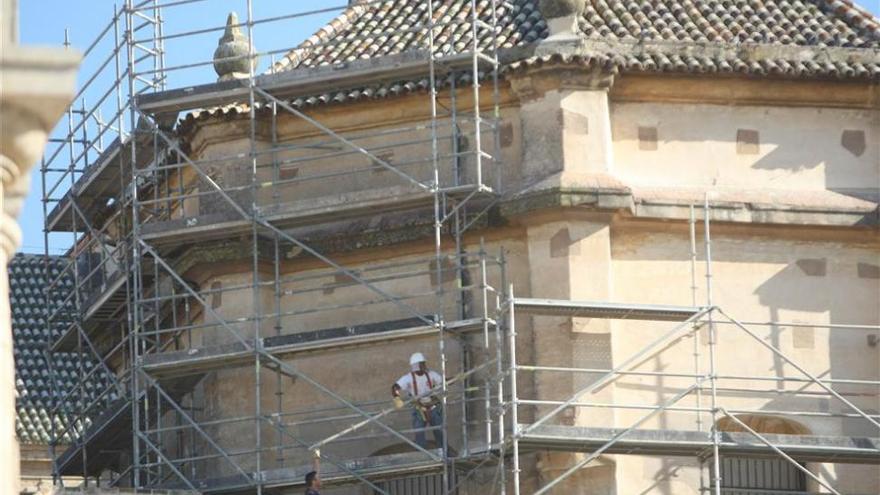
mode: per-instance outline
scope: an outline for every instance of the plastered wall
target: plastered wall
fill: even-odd
[[[855,194],[876,193],[880,177],[880,113],[876,110],[803,107],[743,106],[685,103],[615,102],[611,107],[614,148],[614,175],[635,186],[648,187],[700,187],[798,190],[829,190]]]

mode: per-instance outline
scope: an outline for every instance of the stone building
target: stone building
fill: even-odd
[[[880,346],[880,21],[847,0],[687,1],[397,1],[353,2],[331,22],[256,75],[256,24],[230,16],[214,62],[221,81],[194,87],[163,89],[131,99],[138,120],[88,168],[46,219],[49,230],[81,232],[68,257],[78,287],[76,320],[53,346],[69,353],[77,332],[118,376],[125,396],[102,410],[83,412],[92,424],[57,460],[58,472],[144,488],[185,488],[206,493],[300,490],[314,448],[322,450],[326,493],[502,493],[630,494],[878,492]],[[413,444],[409,409],[394,410],[387,392],[417,350],[445,375],[445,448]]]

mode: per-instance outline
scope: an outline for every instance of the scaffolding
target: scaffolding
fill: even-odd
[[[214,59],[168,62],[166,45],[209,36],[214,41],[228,25],[166,32],[177,11],[195,5],[221,10],[229,4],[213,0],[126,0],[84,54],[94,67],[69,110],[65,135],[52,140],[42,165],[46,248],[65,235],[67,269],[46,284],[48,299],[62,301],[45,322],[55,338],[47,352],[79,352],[81,387],[59,401],[52,415],[76,418],[53,432],[54,479],[76,475],[106,484],[147,489],[177,488],[206,493],[261,493],[302,484],[311,451],[322,450],[325,484],[358,485],[369,493],[519,493],[523,490],[521,458],[548,451],[584,453],[572,466],[534,490],[545,494],[604,453],[698,457],[707,479],[700,489],[721,495],[721,455],[781,456],[833,494],[835,488],[801,465],[806,462],[880,463],[880,434],[866,437],[776,436],[755,431],[737,415],[767,410],[724,407],[718,392],[731,382],[800,384],[841,402],[848,412],[778,411],[782,414],[840,417],[880,429],[879,418],[834,388],[840,385],[869,388],[875,400],[880,380],[821,379],[762,339],[756,329],[778,323],[738,322],[712,303],[709,201],[703,206],[707,301],[683,307],[522,298],[514,295],[503,245],[474,239],[474,232],[489,225],[502,196],[499,21],[510,13],[508,2],[464,0],[466,16],[445,14],[446,2],[428,0],[415,10],[407,32],[370,32],[370,38],[410,35],[420,38],[422,50],[282,72],[274,59],[300,47],[282,45],[258,52],[262,32],[272,26],[343,12],[348,4],[257,17],[253,0],[239,1],[246,14],[236,27],[247,32],[249,72],[239,80],[182,87],[174,83],[176,74],[207,70]],[[391,407],[387,401],[352,398],[314,376],[324,358],[340,364],[379,349],[408,345],[432,349],[442,377],[442,445],[424,446],[413,442],[408,410]],[[526,316],[674,322],[674,326],[633,356],[608,369],[567,367],[517,361],[517,328]],[[380,86],[420,99],[412,116],[381,128],[334,127],[311,117],[308,106],[330,87],[342,95]],[[384,216],[407,219],[404,225],[382,224],[408,232],[411,240],[431,239],[431,252],[342,263],[327,253],[340,251],[320,227]],[[728,329],[754,341],[803,374],[800,378],[721,375],[714,365],[719,333]],[[224,115],[236,120],[243,146],[222,156],[201,157],[184,138],[186,115]],[[594,403],[587,396],[633,375],[690,382],[660,404]],[[684,339],[699,340],[704,331],[709,339],[706,351],[695,344],[696,366],[688,373],[640,370],[643,358]],[[201,287],[186,276],[194,258],[223,263],[203,253],[225,252],[251,275]],[[594,377],[569,396],[554,399],[532,396],[520,377],[547,373]],[[644,411],[628,428],[579,426],[560,420],[562,411],[598,410]],[[228,392],[237,373],[252,386],[246,414],[226,409],[215,397]],[[98,372],[114,379],[90,402],[84,384]],[[676,428],[641,428],[666,413],[691,418]],[[692,283],[696,288],[696,214],[691,211]],[[73,277],[77,291],[60,294],[61,277]],[[829,331],[855,332],[880,328],[826,325]],[[740,426],[741,433],[718,430],[723,417]],[[318,42],[311,48],[342,49],[337,41]],[[255,61],[270,57],[270,69],[257,73]],[[66,435],[77,439],[63,450],[54,451]],[[282,139],[295,120],[297,139]],[[311,397],[318,406],[305,406],[299,397]],[[450,44],[449,32],[465,41]],[[365,444],[388,447],[367,452]]]

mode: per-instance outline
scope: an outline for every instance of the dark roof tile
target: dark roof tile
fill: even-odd
[[[80,407],[81,399],[88,405],[109,386],[109,376],[99,371],[86,382],[81,397],[76,388],[81,373],[80,366],[91,369],[97,361],[74,353],[47,353],[48,344],[68,326],[62,321],[55,321],[50,329],[46,322],[51,308],[57,308],[59,298],[73,287],[72,279],[63,273],[65,265],[63,258],[24,254],[19,254],[13,258],[8,267],[16,380],[17,404],[16,431],[20,442],[26,444],[47,444],[52,437],[53,409],[55,426],[59,432],[67,426],[72,416],[66,412]],[[48,302],[44,289],[50,280],[56,281],[57,290],[50,291],[53,296]],[[66,443],[87,425],[80,424],[60,440]],[[107,395],[110,401],[115,399],[115,392]]]

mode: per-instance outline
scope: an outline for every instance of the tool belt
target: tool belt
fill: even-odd
[[[413,403],[415,410],[419,413],[426,424],[429,424],[430,415],[432,410],[436,407],[440,405],[441,401],[436,395],[429,395],[431,396],[417,398]],[[413,395],[418,396],[418,383],[415,374],[411,372],[411,375],[413,387]],[[429,389],[433,389],[434,385],[430,377],[430,372],[427,372],[427,377],[426,377]]]
[[[426,425],[430,423],[430,417],[431,413],[435,407],[439,407],[441,403],[438,397],[434,396],[429,397],[424,399],[430,399],[430,402],[422,402],[422,399],[416,400],[413,404],[414,409],[419,413]]]

